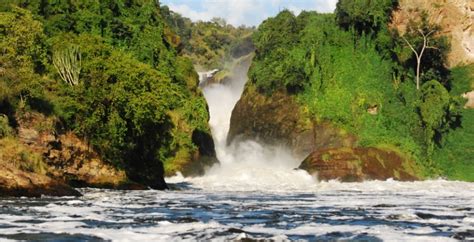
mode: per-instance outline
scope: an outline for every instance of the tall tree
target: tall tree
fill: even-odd
[[[432,50],[442,52],[445,50],[440,46],[439,40],[436,40],[436,35],[440,32],[440,27],[437,25],[432,23],[428,17],[428,16],[424,11],[421,15],[420,20],[416,21],[410,21],[405,32],[406,33],[402,33],[401,37],[413,53],[415,57],[416,61],[416,79],[415,77],[417,91],[419,90],[421,85],[421,79],[423,59],[427,52],[427,50]]]

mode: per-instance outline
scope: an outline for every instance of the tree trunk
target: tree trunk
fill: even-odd
[[[417,58],[417,63],[416,78],[416,87],[418,91],[420,88],[420,74],[421,62],[421,58]]]

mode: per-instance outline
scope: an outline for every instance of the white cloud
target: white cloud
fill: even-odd
[[[179,4],[177,5],[173,4],[169,4],[168,6],[171,10],[191,19],[191,20],[195,21],[199,20],[208,21],[213,17],[212,13],[205,11],[199,12],[192,9],[187,5],[183,4]]]
[[[325,13],[330,12],[334,12],[338,0],[316,0],[315,2],[315,6],[314,6],[316,11]]]
[[[229,23],[236,26],[243,25],[258,25],[265,19],[273,15],[286,8],[298,14],[303,10],[316,10],[319,12],[332,12],[334,11],[337,0],[203,0],[199,1],[195,0],[188,0],[174,1],[168,0],[169,3],[165,3],[170,7],[170,9],[192,19],[193,21],[202,20],[207,21],[214,17],[219,17],[223,18]]]
[[[292,5],[291,5],[286,8],[295,14],[295,15],[299,15],[303,10],[302,8]]]

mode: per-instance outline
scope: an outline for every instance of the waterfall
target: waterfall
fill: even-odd
[[[202,90],[209,106],[210,116],[210,125],[215,145],[217,157],[221,163],[209,169],[203,177],[185,179],[188,181],[200,187],[237,190],[241,189],[248,190],[270,190],[278,189],[290,191],[293,189],[302,189],[315,185],[315,180],[307,172],[300,170],[295,170],[299,165],[301,161],[292,155],[288,148],[281,146],[270,146],[252,140],[240,141],[227,145],[226,140],[229,129],[232,110],[242,94],[247,78],[248,64],[243,68],[235,68],[231,79],[222,84],[212,84],[204,86]],[[200,78],[208,74],[201,74]],[[172,177],[171,182],[175,181]]]

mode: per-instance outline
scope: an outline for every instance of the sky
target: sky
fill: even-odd
[[[264,20],[269,17],[274,16],[281,10],[288,9],[298,14],[303,10],[315,10],[319,12],[333,12],[336,6],[337,0],[160,0],[161,3],[168,6],[171,10],[189,18],[194,21],[201,20],[208,21],[215,17],[220,17],[225,19],[229,23],[235,26],[245,25],[250,26],[258,26]]]

